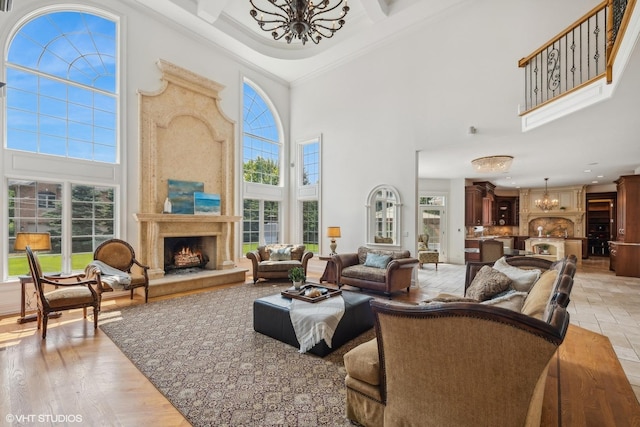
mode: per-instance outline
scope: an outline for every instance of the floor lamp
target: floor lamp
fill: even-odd
[[[14,251],[26,251],[26,247],[29,246],[34,252],[51,250],[51,239],[49,233],[39,232],[17,232],[14,247]],[[33,280],[29,272],[29,276],[23,276],[20,278],[21,284],[21,309],[20,316],[17,320],[18,323],[24,323],[37,320],[37,315],[33,314],[29,315],[25,315],[25,306],[26,302],[25,297],[25,287],[26,283],[32,283]],[[59,317],[62,313],[50,313],[49,318]]]

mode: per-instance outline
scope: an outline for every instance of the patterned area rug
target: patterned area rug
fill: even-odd
[[[296,348],[253,331],[253,301],[257,298],[277,293],[290,285],[266,283],[256,285],[250,284],[150,303],[102,313],[100,327],[135,365],[178,410],[195,426],[264,426],[268,425],[291,426],[333,426],[350,425],[345,416],[345,396],[343,355],[353,347],[374,337],[372,329],[323,358],[308,354],[300,354]]]

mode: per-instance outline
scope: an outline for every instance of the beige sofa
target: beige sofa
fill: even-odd
[[[375,301],[371,303],[375,320],[376,338],[353,349],[344,355],[347,393],[347,415],[349,419],[365,426],[486,426],[507,425],[530,426],[539,425],[548,366],[557,348],[563,341],[570,317],[566,310],[573,279],[567,259],[553,263],[529,262],[539,267],[539,277],[531,287],[519,310],[494,304],[483,304],[476,300],[471,301],[469,296],[429,301],[422,305],[412,305]],[[467,288],[474,295],[476,273]],[[530,265],[525,271],[532,272]]]
[[[288,279],[288,273],[291,268],[296,267],[303,267],[306,277],[307,271],[307,262],[313,257],[313,253],[306,250],[305,245],[287,244],[272,244],[268,245],[259,246],[256,250],[248,252],[245,256],[252,261],[252,271],[254,283],[261,279]]]
[[[338,286],[348,285],[364,289],[380,292],[389,295],[394,292],[405,289],[409,291],[413,274],[413,269],[418,263],[418,259],[412,258],[408,250],[400,250],[396,251],[373,249],[365,247],[360,247],[357,253],[338,254],[333,257],[337,272]]]

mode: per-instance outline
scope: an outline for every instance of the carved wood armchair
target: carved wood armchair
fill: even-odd
[[[140,263],[136,258],[134,250],[131,245],[124,241],[119,239],[110,239],[99,245],[94,252],[94,260],[107,264],[102,266],[102,270],[108,270],[108,266],[116,270],[111,276],[116,276],[120,271],[127,276],[126,280],[118,281],[118,285],[122,286],[123,290],[130,290],[131,299],[133,299],[133,293],[135,288],[144,287],[145,293],[145,304],[148,300],[149,284],[148,271],[149,267]],[[101,271],[101,285],[98,293],[113,291],[113,287],[109,283],[109,271]]]
[[[46,338],[49,313],[69,309],[82,308],[85,319],[88,307],[93,307],[94,329],[98,328],[99,296],[95,289],[99,283],[99,271],[94,267],[90,265],[85,269],[85,273],[65,276],[44,276],[37,256],[28,245],[26,251],[31,275],[37,292],[37,328],[42,330],[42,339]],[[45,290],[46,285],[55,286],[55,290]]]

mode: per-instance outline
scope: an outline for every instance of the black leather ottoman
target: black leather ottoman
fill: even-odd
[[[324,340],[318,343],[307,352],[323,357],[330,353],[347,342],[373,327],[374,321],[369,302],[373,297],[358,293],[343,291],[342,296],[345,303],[345,312],[337,326],[332,339],[332,348],[328,347]],[[255,331],[263,334],[298,348],[301,348],[293,328],[289,313],[289,306],[291,301],[278,294],[260,298],[255,300],[253,307],[253,326]]]

